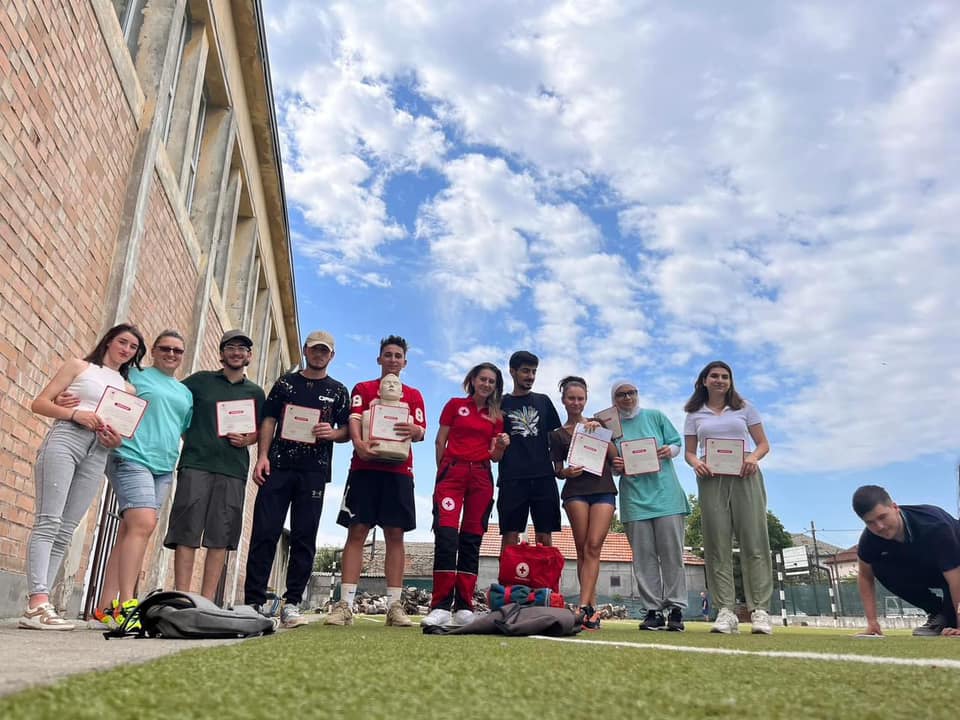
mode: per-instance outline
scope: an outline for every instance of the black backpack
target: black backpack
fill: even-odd
[[[243,638],[273,633],[277,626],[275,619],[265,617],[249,606],[224,609],[199,594],[186,592],[157,590],[148,595],[126,619],[121,627],[104,633],[106,639],[127,636],[185,639],[210,639]],[[140,624],[139,629],[130,629],[138,619]]]

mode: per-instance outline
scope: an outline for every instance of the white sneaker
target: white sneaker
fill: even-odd
[[[293,628],[308,624],[307,620],[301,613],[298,606],[293,604],[283,604],[280,617],[281,625],[285,628]]]
[[[452,617],[447,624],[451,627],[461,627],[469,624],[474,621],[475,617],[474,612],[468,609],[462,609],[453,613]]]
[[[713,633],[732,634],[739,633],[739,623],[735,614],[727,608],[721,608],[710,632]]]
[[[451,622],[452,618],[452,615],[450,611],[440,608],[434,608],[421,621],[420,625],[431,626],[444,626]]]
[[[772,625],[770,616],[766,610],[756,608],[751,614],[752,634],[764,634],[768,635],[772,634]]]
[[[32,609],[27,609],[18,621],[18,627],[28,629],[62,631],[71,631],[75,629],[75,624],[61,617],[51,603],[45,602]]]

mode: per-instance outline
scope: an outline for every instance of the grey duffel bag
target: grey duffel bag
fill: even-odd
[[[130,636],[181,639],[206,639],[241,638],[269,634],[276,629],[276,620],[265,617],[249,606],[224,609],[201,595],[187,592],[158,590],[147,596],[120,628],[104,634],[106,638]],[[138,619],[140,627],[132,630],[136,625]]]

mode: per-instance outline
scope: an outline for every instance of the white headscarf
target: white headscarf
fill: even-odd
[[[611,400],[615,408],[618,407],[619,413],[622,418],[631,419],[640,413],[639,397],[635,407],[630,411],[625,411],[619,408],[616,403],[616,394],[619,388],[626,386],[638,390],[638,386],[633,381],[626,379],[618,379],[612,384],[611,391]]]

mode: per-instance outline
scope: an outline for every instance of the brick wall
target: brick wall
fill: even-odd
[[[30,402],[67,357],[87,354],[97,339],[109,314],[103,305],[136,129],[89,3],[64,3],[57,0],[6,0],[0,4],[0,433],[0,569],[23,573],[25,544],[33,516],[32,462],[49,422],[30,413]]]

